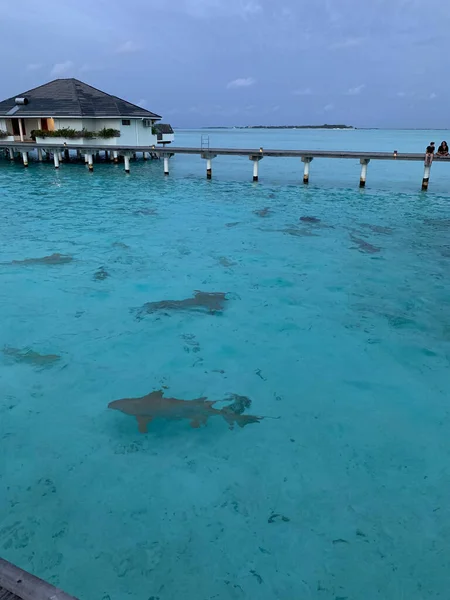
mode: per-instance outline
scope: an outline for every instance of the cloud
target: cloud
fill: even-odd
[[[359,37],[349,37],[342,40],[336,42],[330,45],[330,49],[334,50],[341,49],[356,47],[361,45],[365,40],[365,38]]]
[[[226,89],[231,89],[254,86],[253,85],[257,82],[254,78],[250,77],[246,78],[238,78],[234,80],[229,82],[226,87],[228,88]]]
[[[365,84],[361,84],[361,85],[351,88],[347,91],[347,95],[351,95],[353,96],[361,94],[361,93],[365,87]]]
[[[131,40],[129,40],[118,46],[117,50],[116,48],[116,53],[121,54],[133,53],[139,51],[141,47]]]
[[[73,69],[74,65],[73,61],[67,60],[67,61],[60,63],[55,63],[50,73],[52,77],[53,76],[59,76],[65,74],[72,69]]]
[[[326,105],[325,105],[323,109],[326,112],[332,111],[334,108],[334,104],[330,103]]]
[[[437,98],[437,94],[433,92],[432,92],[429,97],[430,100],[433,100]]]
[[[26,69],[29,71],[33,71],[41,69],[43,66],[43,64],[41,63],[31,63],[27,65]]]
[[[304,89],[295,90],[291,93],[294,95],[299,96],[303,96],[312,95],[312,91],[311,88],[306,88]]]
[[[143,108],[145,108],[147,105],[147,100],[142,98],[135,102],[134,103],[134,104]]]

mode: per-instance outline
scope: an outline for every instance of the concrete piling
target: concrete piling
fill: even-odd
[[[43,159],[42,150],[43,149],[39,148],[37,150],[37,157],[39,162],[42,162]]]
[[[54,160],[54,165],[55,169],[59,169],[60,164],[59,157],[59,152],[55,150],[53,154]]]
[[[169,157],[168,155],[164,155],[164,174],[165,176],[169,176]]]
[[[370,161],[370,159],[361,158],[360,161],[361,167],[360,184],[360,188],[364,188],[366,184],[367,172],[368,164]]]
[[[201,158],[205,160],[206,160],[206,176],[208,180],[212,180],[212,160],[218,155],[207,152],[203,152],[202,154],[201,152]]]
[[[28,167],[28,153],[26,152],[22,152],[22,156],[23,162],[24,167]]]
[[[209,159],[206,159],[206,167],[207,179],[212,179],[212,162],[211,158],[207,158]]]
[[[259,162],[264,157],[260,154],[261,155],[253,155],[249,156],[249,161],[250,159],[253,163],[253,182],[257,182],[259,178]]]
[[[304,168],[303,181],[304,184],[309,184],[309,180],[310,164],[313,159],[312,157],[302,157],[301,159],[304,164]]]
[[[130,156],[129,154],[125,154],[124,157],[124,165],[125,173],[129,174],[130,172]]]
[[[93,163],[93,153],[91,152],[87,154],[88,160],[88,168],[89,172],[93,172],[94,168]]]
[[[431,167],[431,163],[429,164],[425,164],[424,171],[423,179],[422,182],[422,191],[427,191],[428,189]]]

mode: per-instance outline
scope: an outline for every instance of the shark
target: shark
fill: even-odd
[[[102,266],[95,272],[93,276],[93,280],[98,281],[102,281],[109,277],[109,274],[107,270]]]
[[[250,402],[248,398],[232,394],[229,400],[233,400],[232,404],[221,409],[213,407],[218,401],[209,401],[206,396],[190,400],[184,400],[165,396],[163,390],[157,390],[141,397],[133,398],[125,398],[113,401],[108,404],[108,408],[120,411],[137,419],[139,433],[148,433],[148,425],[155,419],[177,420],[188,419],[192,428],[199,428],[207,423],[210,417],[222,417],[228,424],[231,430],[237,425],[242,428],[253,423],[259,423],[264,417],[243,414],[244,409],[249,406]]]
[[[141,318],[146,314],[151,314],[163,310],[180,310],[205,311],[211,314],[223,311],[226,300],[226,294],[221,292],[209,292],[195,291],[193,297],[181,300],[167,300],[145,303],[141,308],[137,309],[137,318]],[[136,309],[132,309],[133,313]]]
[[[373,245],[360,238],[359,238],[352,234],[350,234],[350,237],[351,241],[357,245],[360,252],[366,253],[369,254],[375,254],[380,252],[381,248]]]
[[[65,264],[73,261],[73,257],[69,255],[64,255],[59,253],[55,253],[48,256],[37,258],[31,258],[20,260],[14,260],[9,263],[3,263],[1,264],[24,265],[56,265]]]
[[[61,356],[52,354],[42,355],[30,349],[21,349],[5,346],[2,351],[4,355],[9,357],[15,361],[15,362],[28,364],[42,367],[51,366],[60,360]]]

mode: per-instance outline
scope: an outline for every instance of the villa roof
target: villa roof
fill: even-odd
[[[0,116],[5,117],[84,117],[89,118],[108,117],[145,118],[160,119],[160,116],[129,102],[115,96],[108,94],[74,78],[68,79],[58,79],[32,89],[0,102]],[[27,104],[16,104],[16,98],[26,98]]]
[[[157,132],[161,134],[172,134],[175,132],[174,131],[170,124],[167,124],[159,123],[154,126]]]

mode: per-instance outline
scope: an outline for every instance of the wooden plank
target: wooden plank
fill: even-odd
[[[1,587],[0,588],[0,600],[21,600],[19,597],[5,589]]]
[[[21,600],[78,600],[71,596],[29,573],[0,558],[0,590],[6,590],[12,593]]]

